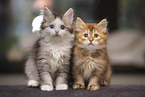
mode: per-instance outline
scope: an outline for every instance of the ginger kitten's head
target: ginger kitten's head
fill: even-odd
[[[107,34],[108,33],[107,30],[107,21],[108,20],[104,19],[98,23],[84,23],[82,19],[81,21],[81,18],[78,17],[76,21],[76,37],[75,42],[77,46],[90,49],[100,49],[105,47],[106,46]]]
[[[40,34],[43,38],[44,37],[57,38],[55,39],[60,38],[62,38],[66,36],[68,36],[73,32],[71,32],[73,21],[73,14],[74,16],[73,11],[73,9],[71,8],[63,15],[58,15],[60,14],[52,13],[46,6],[43,11],[43,21],[41,25],[41,29]]]

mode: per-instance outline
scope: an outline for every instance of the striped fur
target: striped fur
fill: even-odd
[[[108,85],[110,80],[111,70],[107,53],[107,46],[106,48],[107,40],[107,23],[106,19],[103,20],[97,24],[98,23],[85,23],[79,18],[77,18],[76,23],[76,34],[74,52],[74,60],[73,73],[74,83],[73,88],[85,88],[85,81],[87,81],[89,82],[87,88],[89,90],[97,90],[99,89],[99,85]]]
[[[67,29],[72,29],[73,27],[73,10],[70,8],[64,15],[60,15],[52,13],[51,12],[48,8],[44,8],[43,17],[43,21],[41,25],[41,29],[39,33],[40,35],[39,39],[36,42],[32,49],[32,51],[26,63],[25,71],[27,76],[28,76],[28,86],[35,87],[39,85],[40,83],[40,87],[42,91],[51,91],[55,88],[53,86],[55,85],[56,90],[66,90],[68,87],[67,83],[67,79],[69,71],[69,63],[71,50],[72,46],[73,39],[73,34]],[[66,28],[62,29],[61,28],[62,24]],[[52,24],[54,26],[51,28]]]

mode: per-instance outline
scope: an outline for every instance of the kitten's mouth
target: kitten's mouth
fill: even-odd
[[[87,45],[93,45],[94,47],[94,44],[92,42]]]
[[[60,37],[60,35],[56,34],[55,33],[54,37]]]

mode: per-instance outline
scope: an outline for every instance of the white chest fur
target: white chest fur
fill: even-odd
[[[63,60],[64,62],[63,57],[64,56],[68,56],[66,55],[70,52],[65,52],[64,50],[56,48],[57,49],[50,49],[49,54],[51,55],[50,58],[47,59],[51,62],[49,63],[57,66],[58,66],[64,63]]]
[[[95,68],[96,69],[98,70],[102,68],[99,68],[103,66],[102,64],[105,62],[102,60],[96,60],[90,57],[89,57],[85,59],[84,62],[84,63],[81,68],[85,70],[84,71],[83,75],[85,79],[89,79],[91,76]]]
[[[58,67],[59,68],[61,66],[69,63],[70,53],[72,47],[72,43],[69,41],[65,41],[65,43],[59,42],[61,43],[54,43],[50,42],[46,43],[42,43],[41,51],[43,56],[41,56],[46,58],[46,62],[48,63],[49,67],[51,67],[51,71],[56,71]]]
[[[84,74],[83,74],[85,79],[88,79],[91,75],[93,71],[96,67],[94,66],[96,66],[94,61],[90,59],[86,59],[86,60],[82,66],[82,67],[84,70]]]

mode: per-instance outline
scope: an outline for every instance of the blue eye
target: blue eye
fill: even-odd
[[[60,28],[63,30],[65,29],[65,26],[63,25],[62,24]]]
[[[84,34],[84,37],[88,37],[88,34]]]
[[[53,29],[54,27],[54,25],[50,25],[50,28]]]
[[[94,37],[98,37],[98,34],[94,34]]]

